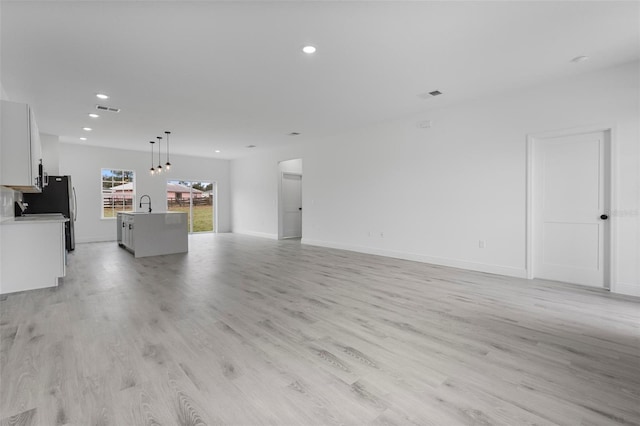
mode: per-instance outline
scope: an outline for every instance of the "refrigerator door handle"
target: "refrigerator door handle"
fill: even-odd
[[[77,200],[75,187],[72,188],[74,200],[74,217],[73,221],[75,222],[77,219]]]

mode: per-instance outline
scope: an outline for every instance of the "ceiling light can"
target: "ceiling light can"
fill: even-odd
[[[302,51],[307,54],[312,54],[316,52],[316,47],[311,45],[307,45],[302,48]]]
[[[109,96],[103,93],[97,93],[96,96],[97,97],[104,100],[109,99]]]

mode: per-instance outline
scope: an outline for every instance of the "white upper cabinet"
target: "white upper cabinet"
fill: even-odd
[[[11,102],[3,100],[1,104],[1,125],[0,154],[1,159],[0,184],[22,192],[41,192],[43,183],[38,169],[42,159],[42,151],[39,132],[30,107],[26,104]]]

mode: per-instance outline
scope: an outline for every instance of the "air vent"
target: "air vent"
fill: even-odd
[[[442,94],[443,93],[438,90],[434,90],[436,91],[427,92],[419,94],[417,96],[422,99],[428,99],[433,97],[438,96]]]
[[[118,113],[121,111],[119,110],[121,109],[112,107],[100,105],[96,105],[96,109],[98,110],[111,112]]]
[[[296,136],[301,134],[298,132],[291,132],[287,135],[292,136]]]
[[[248,145],[245,147],[250,148],[254,148],[257,146],[255,145]]]

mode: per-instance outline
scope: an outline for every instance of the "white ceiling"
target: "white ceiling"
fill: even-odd
[[[219,158],[234,158],[253,152],[341,131],[530,84],[637,60],[640,55],[640,2],[541,1],[531,2],[368,2],[290,1],[286,2],[138,1],[4,1],[0,2],[1,36],[1,83],[9,99],[33,105],[41,132],[60,135],[61,141],[148,151],[148,141],[171,129],[171,152]],[[111,95],[111,99],[102,103],[123,109],[119,114],[102,113],[99,119],[90,119],[87,114],[95,111],[97,91]],[[416,95],[438,89],[444,95],[424,101]],[[304,44],[314,44],[319,50],[312,56],[300,52]],[[578,55],[589,55],[591,60],[577,64],[569,60]],[[88,135],[80,129],[86,125],[95,129]],[[251,143],[259,147],[252,151],[244,147]],[[79,142],[81,135],[90,137],[87,142]],[[287,136],[295,130],[301,136]]]

